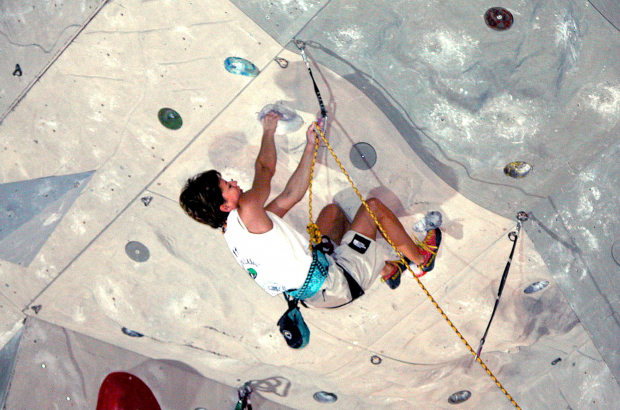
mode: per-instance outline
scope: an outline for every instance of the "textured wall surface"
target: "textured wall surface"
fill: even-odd
[[[13,63],[3,69],[3,102],[28,91],[0,125],[0,342],[3,347],[20,331],[27,315],[26,341],[47,333],[80,342],[84,361],[98,376],[85,381],[63,343],[50,341],[48,358],[58,366],[56,407],[68,409],[78,396],[89,407],[101,381],[103,356],[88,361],[109,343],[121,362],[139,356],[190,367],[196,378],[221,383],[221,393],[231,395],[246,380],[264,381],[259,408],[326,408],[311,397],[319,390],[338,394],[332,409],[451,409],[450,394],[467,389],[473,394],[465,406],[493,410],[514,408],[410,276],[394,291],[378,281],[360,300],[340,310],[302,310],[312,333],[310,344],[300,351],[289,349],[275,327],[286,303],[263,292],[233,260],[220,233],[187,218],[176,201],[186,178],[212,167],[249,188],[262,130],[258,117],[265,106],[279,102],[294,110],[302,127],[282,128],[276,137],[279,163],[272,194],[282,191],[303,150],[306,126],[316,118],[318,106],[305,65],[291,37],[302,38],[330,115],[329,142],[363,195],[379,197],[393,209],[408,230],[430,210],[442,211],[444,238],[435,269],[420,280],[474,349],[485,330],[510,249],[516,211],[530,212],[513,258],[511,272],[481,357],[522,409],[611,409],[620,404],[618,303],[620,246],[613,237],[618,230],[617,135],[620,105],[617,56],[620,43],[612,21],[617,15],[612,3],[567,1],[506,3],[516,20],[507,32],[489,30],[482,17],[491,3],[316,1],[129,1],[94,4],[69,3],[76,11],[55,13],[48,24],[27,24],[39,36],[27,43],[62,46],[62,54],[47,53],[37,67],[50,66],[31,89],[32,77],[12,77]],[[320,148],[314,187],[314,212],[334,200],[351,215],[360,204],[329,150]],[[13,408],[48,404],[44,391],[29,396],[27,382],[40,374],[42,349],[21,349],[7,399]],[[231,56],[249,59],[261,73],[255,78],[226,72],[224,59]],[[355,143],[373,147],[378,162],[368,170],[357,169]],[[522,159],[535,167],[528,177],[514,180],[502,174],[504,165]],[[157,118],[161,108],[174,108],[184,120],[181,129],[166,129]],[[303,232],[309,215],[306,198],[285,219]],[[177,376],[165,373],[156,377],[154,392],[162,395]],[[23,15],[14,10],[2,27],[21,27]],[[549,285],[538,293],[524,293],[528,287],[543,280]],[[13,39],[0,52],[18,58]],[[386,259],[395,257],[384,240],[378,241]],[[202,405],[169,402],[171,410]],[[60,38],[72,30],[79,35],[70,43]]]
[[[0,123],[5,118],[8,109],[16,104],[45,71],[47,68],[64,49],[67,44],[98,10],[103,0],[54,0],[45,2],[25,0],[0,2]]]

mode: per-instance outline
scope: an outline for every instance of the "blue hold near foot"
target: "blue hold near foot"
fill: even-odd
[[[255,65],[249,61],[239,57],[229,57],[225,60],[224,65],[227,71],[233,74],[243,75],[250,77],[256,77],[259,73],[259,71]]]

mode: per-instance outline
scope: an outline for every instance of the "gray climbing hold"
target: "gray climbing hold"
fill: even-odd
[[[153,199],[153,197],[151,196],[145,196],[147,197],[142,197],[141,200],[144,205],[144,206],[148,206],[151,202]]]
[[[126,254],[133,260],[137,262],[145,262],[150,258],[150,253],[147,247],[141,243],[136,241],[131,241],[126,244],[125,249]]]
[[[471,398],[472,394],[470,391],[466,390],[462,390],[453,394],[449,397],[448,402],[451,404],[459,404],[464,402]]]
[[[350,160],[355,167],[361,170],[367,170],[372,168],[376,163],[377,159],[377,155],[375,149],[370,144],[363,142],[358,143],[354,144],[350,151]]]
[[[535,293],[540,291],[544,289],[549,285],[549,281],[543,280],[542,281],[538,281],[531,284],[524,289],[524,293],[529,294]]]
[[[261,121],[268,113],[273,112],[280,114],[281,118],[278,122],[278,125],[275,133],[278,135],[288,134],[296,131],[300,129],[304,123],[303,119],[292,109],[286,106],[285,101],[279,101],[274,104],[268,104],[258,113],[258,120]]]
[[[0,185],[0,258],[13,263],[28,266],[32,261],[67,212],[95,171],[89,171],[82,173],[60,176],[55,176],[9,183]]]
[[[423,219],[414,224],[413,229],[417,232],[426,232],[440,227],[442,223],[442,214],[437,211],[429,211]]]
[[[144,335],[140,333],[133,330],[131,330],[125,327],[122,327],[122,332],[127,335],[131,337],[143,337]]]
[[[323,391],[319,391],[319,392],[314,393],[313,397],[317,402],[322,403],[333,403],[337,401],[337,395],[333,393]]]

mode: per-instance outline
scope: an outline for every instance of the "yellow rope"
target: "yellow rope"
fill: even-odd
[[[308,190],[309,194],[309,223],[307,227],[307,230],[310,236],[310,249],[321,242],[321,233],[319,227],[315,224],[313,220],[312,201],[312,187],[315,167],[319,144],[319,138],[317,133],[315,131],[315,145],[312,160],[310,172],[309,186]],[[318,128],[316,121],[315,123],[315,127]]]
[[[370,215],[385,239],[392,247],[397,254],[401,261],[407,268],[429,299],[467,348],[474,356],[476,360],[515,407],[520,410],[521,408],[491,371],[456,327],[413,271],[409,265],[404,259],[405,258],[388,235],[379,221],[372,211],[346,170],[333,150],[319,126],[315,123],[315,130],[316,143],[311,168],[309,188],[309,205],[310,223],[308,226],[308,232],[312,235],[318,235],[318,241],[314,243],[320,243],[320,232],[317,226],[312,219],[312,182],[316,160],[319,142],[319,134],[328,149],[341,170],[348,180],[358,197]],[[418,246],[427,245],[416,240]],[[317,236],[311,236],[311,241],[315,240]],[[433,249],[425,248],[426,249],[434,253]]]

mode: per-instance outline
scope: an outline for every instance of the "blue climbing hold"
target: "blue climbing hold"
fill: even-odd
[[[227,71],[234,74],[242,75],[250,77],[256,77],[259,73],[259,71],[255,65],[249,61],[239,57],[229,57],[225,60],[224,65]]]

